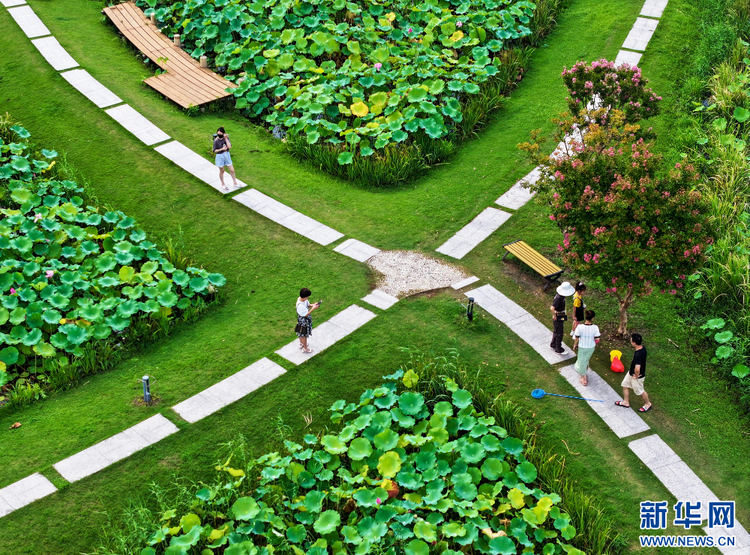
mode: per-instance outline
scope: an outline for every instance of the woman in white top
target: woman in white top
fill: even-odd
[[[585,323],[576,327],[575,331],[573,348],[578,354],[574,369],[581,375],[580,382],[584,387],[588,385],[586,373],[587,373],[588,365],[601,335],[598,326],[591,323],[595,315],[594,310],[585,310]]]
[[[300,296],[296,303],[296,307],[298,322],[295,330],[300,342],[300,348],[306,353],[312,353],[313,349],[309,348],[307,344],[308,338],[312,333],[312,319],[311,312],[320,306],[320,302],[310,305],[309,300],[312,292],[307,288],[300,289]]]

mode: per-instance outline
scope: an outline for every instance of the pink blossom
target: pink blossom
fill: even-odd
[[[456,27],[461,28],[463,24],[461,21],[457,21],[456,23]]]
[[[676,295],[677,291],[674,289],[673,288],[670,292],[670,294],[675,295]]]
[[[556,219],[554,215],[550,214],[549,216],[550,220],[555,221]]]
[[[586,253],[583,256],[585,262],[589,262],[591,261],[592,257],[590,254]]]
[[[556,180],[562,181],[564,180],[564,176],[559,170],[555,172],[554,176]]]
[[[408,32],[409,34],[412,33],[413,29],[411,27],[407,30],[407,34]]]
[[[35,223],[39,221],[39,220],[43,218],[43,215],[36,213],[34,217],[34,221]]]
[[[49,278],[53,277],[54,273],[54,271],[52,270],[47,270],[45,274],[47,278]]]
[[[16,291],[12,286],[10,290],[11,295],[15,295],[16,293]]]
[[[381,504],[381,500],[380,498],[376,498],[376,504],[379,505]]]
[[[594,254],[592,261],[596,264],[598,263],[600,259],[600,255],[598,254]]]
[[[374,68],[377,70],[380,70],[382,68],[382,64],[378,62],[374,64]]]

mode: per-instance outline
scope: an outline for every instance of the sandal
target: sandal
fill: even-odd
[[[304,348],[303,351],[303,353],[312,353],[315,351],[311,348]]]
[[[615,401],[615,405],[620,406],[618,407],[629,408],[631,407],[628,405],[623,404],[623,402],[621,401]]]
[[[653,407],[653,405],[650,405],[648,408],[642,407],[639,410],[639,412],[643,412],[644,413],[650,411]]]

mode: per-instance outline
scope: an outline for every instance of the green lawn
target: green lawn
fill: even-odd
[[[292,338],[293,302],[301,285],[327,300],[316,319],[324,320],[366,295],[373,280],[365,266],[297,236],[210,189],[140,143],[55,74],[4,10],[0,10],[0,50],[14,53],[4,59],[0,95],[3,109],[25,124],[38,144],[65,152],[101,201],[133,216],[156,238],[176,235],[199,264],[227,275],[226,300],[195,323],[163,342],[136,352],[113,370],[34,405],[0,417],[0,488],[38,470],[63,487],[60,492],[0,519],[0,553],[75,553],[91,551],[99,543],[100,529],[152,480],[167,484],[176,474],[194,481],[210,479],[222,443],[242,432],[258,455],[274,437],[273,423],[278,416],[299,436],[305,426],[303,415],[312,414],[314,430],[325,426],[325,409],[337,398],[353,399],[405,360],[398,347],[411,345],[437,353],[454,346],[488,391],[506,395],[533,413],[545,442],[566,458],[566,468],[584,490],[599,496],[634,551],[638,551],[639,501],[672,498],[626,446],[631,437],[620,441],[584,403],[554,397],[535,402],[528,393],[536,387],[567,395],[576,391],[519,338],[485,314],[469,327],[462,321],[458,293],[444,292],[404,300],[378,317],[355,334],[297,368],[245,398],[192,426],[179,420],[168,407],[273,352]],[[33,8],[72,56],[95,77],[177,140],[205,155],[214,128],[224,124],[232,136],[237,173],[245,182],[336,229],[381,248],[405,248],[432,251],[531,169],[514,146],[527,139],[530,128],[552,129],[548,119],[565,108],[559,72],[579,59],[614,58],[642,6],[642,2],[577,0],[559,18],[559,26],[534,56],[532,67],[503,110],[477,138],[464,144],[449,164],[433,169],[409,187],[378,191],[333,179],[290,158],[270,135],[229,113],[210,113],[189,117],[140,82],[149,73],[110,27],[101,23],[100,2],[31,1]],[[636,304],[631,325],[644,334],[650,353],[648,386],[656,409],[643,417],[721,499],[736,499],[738,520],[750,525],[750,492],[742,487],[750,470],[748,423],[708,366],[706,354],[691,345],[671,298],[656,297]],[[529,203],[461,262],[467,270],[492,284],[545,321],[550,295],[540,293],[540,280],[516,261],[500,262],[501,244],[521,237],[553,256],[559,233],[538,204]],[[65,485],[50,465],[157,412],[167,415],[182,428],[177,434],[77,484]],[[644,59],[644,73],[668,103],[672,84],[682,72],[682,45],[692,37],[689,0],[672,0]],[[161,403],[148,409],[134,404],[142,374],[154,375]],[[592,367],[618,390],[620,377],[608,371],[608,351],[623,344],[604,342]],[[616,314],[612,301],[593,294],[589,300],[605,330]],[[34,530],[20,543],[17,530]],[[669,113],[656,120],[669,128]],[[18,420],[22,428],[7,429]]]

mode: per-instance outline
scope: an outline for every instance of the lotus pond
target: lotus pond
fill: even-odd
[[[81,360],[86,357],[89,373],[96,357],[107,356],[136,337],[166,335],[171,321],[192,318],[212,300],[226,280],[221,274],[194,267],[176,268],[136,224],[135,220],[121,212],[87,204],[85,189],[76,182],[44,177],[55,165],[56,152],[42,149],[37,155],[26,142],[30,135],[24,128],[17,125],[10,128],[6,136],[21,142],[6,142],[0,139],[0,214],[0,387],[12,381],[15,386],[38,394],[63,374],[63,381],[70,381],[82,372]]]
[[[231,458],[217,468],[221,476],[215,484],[196,490],[190,507],[181,513],[174,507],[155,517],[161,521],[141,553],[145,555],[222,551],[225,555],[269,555],[277,551],[305,555],[386,553],[412,555],[458,555],[468,549],[475,553],[510,555],[522,550],[546,555],[583,552],[567,543],[577,535],[570,517],[557,506],[561,496],[543,491],[536,485],[537,469],[524,455],[524,443],[499,426],[494,418],[476,410],[473,394],[445,375],[438,378],[445,393],[421,392],[419,374],[401,369],[385,378],[384,385],[363,392],[357,403],[338,400],[329,410],[333,426],[325,432],[305,435],[301,443],[284,440],[284,451],[265,454],[245,468],[231,468]]]
[[[526,0],[429,0],[417,3],[400,0],[377,2],[335,0],[292,2],[238,0],[137,0],[147,15],[154,14],[167,35],[180,33],[184,47],[195,59],[206,54],[215,66],[240,85],[234,92],[237,107],[250,118],[260,118],[277,137],[303,135],[309,144],[327,144],[337,152],[339,165],[353,164],[355,156],[367,157],[390,146],[411,144],[419,134],[433,140],[449,135],[462,117],[462,101],[480,92],[480,86],[498,75],[504,49],[532,33],[529,26],[536,5]]]

